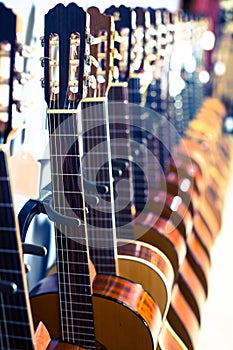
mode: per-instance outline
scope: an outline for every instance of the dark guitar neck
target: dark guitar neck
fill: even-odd
[[[9,152],[10,145],[9,141],[12,128],[12,116],[14,69],[15,65],[16,35],[16,16],[13,11],[0,4],[0,60],[4,59],[9,61],[9,74],[7,77],[7,70],[4,71],[4,77],[0,76],[1,91],[7,92],[8,102],[7,107],[0,102],[0,204],[0,282],[8,284],[8,288],[4,291],[0,292],[0,348],[13,350],[20,349],[30,350],[34,348],[34,332],[29,303],[26,277],[20,235],[15,215],[8,163]],[[1,61],[0,66],[4,67],[3,61]]]
[[[7,154],[2,150],[0,150],[0,231],[1,236],[0,245],[0,277],[2,281],[14,282],[17,287],[15,292],[0,293],[1,302],[0,311],[0,341],[1,349],[17,349],[21,348],[30,350],[33,349],[33,343],[34,332],[31,318],[29,300],[27,296],[27,283],[25,275],[22,271],[24,271],[24,267],[20,237],[20,235],[17,229],[12,198],[7,160]]]
[[[61,332],[63,341],[82,346],[91,349],[95,349],[94,328],[88,258],[85,225],[85,207],[83,201],[82,176],[79,153],[79,144],[76,133],[77,127],[75,114],[63,114],[59,115],[54,112],[49,117],[50,141],[51,172],[52,178],[54,209],[59,213],[74,220],[70,225],[64,224],[56,225],[57,266],[58,270],[58,279],[60,302],[60,308],[62,323],[62,328]],[[81,220],[81,226],[75,224],[75,219]]]
[[[114,188],[115,211],[117,237],[132,238],[131,232],[132,232],[131,222],[135,216],[134,196],[133,192],[132,171],[132,161],[130,141],[130,128],[129,111],[128,104],[124,102],[128,100],[128,88],[127,83],[115,83],[111,85],[109,93],[109,105],[108,103],[109,118],[110,138],[112,159],[114,159],[126,162],[127,166],[122,169],[122,173],[119,179],[116,177],[113,184]]]
[[[106,111],[106,101],[102,100],[98,101],[82,102],[82,116],[83,134],[84,154],[82,162],[84,177],[89,181],[108,187],[108,192],[102,195],[97,192],[99,202],[97,206],[89,205],[87,217],[87,228],[89,241],[89,245],[91,258],[96,268],[97,272],[107,274],[116,274],[115,251],[115,246],[114,237],[116,237],[114,201],[113,194],[113,187],[111,161],[111,153],[109,141],[110,136],[108,118]]]

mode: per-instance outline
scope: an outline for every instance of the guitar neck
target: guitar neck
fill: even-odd
[[[7,153],[4,148],[0,148],[0,155],[0,233],[1,237],[0,242],[0,275],[2,281],[14,282],[17,287],[17,291],[13,293],[0,293],[1,302],[0,311],[0,341],[1,349],[33,349],[34,339],[34,331],[29,302],[27,284],[21,244],[21,240],[16,221],[12,197],[7,159]]]
[[[130,142],[130,125],[128,103],[128,87],[127,83],[112,83],[109,93],[109,102],[108,107],[109,113],[111,149],[112,159],[119,159],[127,162],[128,166],[122,170],[119,184],[116,178],[114,184],[115,210],[117,237],[125,237],[132,238],[132,231],[131,222],[135,216],[134,198],[132,176],[132,160]]]
[[[56,225],[56,240],[57,262],[60,306],[62,325],[62,341],[74,344],[90,349],[95,349],[94,322],[93,318],[89,264],[88,244],[87,237],[84,198],[82,179],[82,169],[80,159],[80,143],[77,134],[77,129],[76,114],[66,113],[57,113],[52,110],[48,117],[49,124],[51,171],[53,191],[53,202],[55,210],[62,215],[75,219],[79,219],[82,223],[78,226],[73,223],[69,225],[65,223]]]
[[[83,157],[82,162],[84,177],[89,181],[103,185],[108,187],[108,193],[101,195],[97,193],[99,200],[97,207],[92,206],[88,206],[88,211],[87,218],[89,246],[91,258],[95,266],[98,273],[107,273],[116,274],[116,238],[115,213],[113,191],[113,185],[111,159],[110,138],[108,117],[105,97],[98,100],[94,99],[83,101],[81,111],[82,118],[83,142]]]
[[[0,293],[0,349],[26,349],[30,350],[34,348],[34,331],[28,294],[28,290],[20,234],[14,209],[13,198],[9,168],[8,168],[10,152],[10,135],[12,131],[12,116],[13,90],[15,63],[16,39],[16,16],[11,9],[6,8],[1,2],[0,7],[0,68],[1,66],[0,79],[1,94],[0,103],[0,202],[0,278],[2,282],[13,284],[18,289]]]

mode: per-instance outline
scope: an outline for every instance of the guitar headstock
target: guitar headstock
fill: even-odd
[[[114,20],[112,16],[100,13],[99,8],[92,6],[87,11],[90,15],[90,32],[92,36],[96,38],[96,44],[91,46],[90,52],[91,56],[90,57],[93,63],[91,69],[91,76],[96,88],[89,92],[91,95],[87,97],[104,97],[107,93],[109,89],[113,76],[114,72],[114,61],[117,57],[117,50],[114,46],[114,37],[115,35]]]
[[[81,99],[89,95],[89,91],[92,87],[92,82],[90,77],[92,61],[90,58],[90,46],[95,44],[95,39],[90,34],[90,15],[80,7],[74,3],[70,3],[66,8],[63,4],[58,4],[45,15],[45,31],[43,40],[44,50],[44,57],[42,61],[44,68],[44,80],[43,84],[45,89],[45,100],[50,108],[61,109],[68,108],[72,103],[72,108],[76,108]]]
[[[145,47],[146,39],[145,35],[146,21],[146,10],[141,7],[137,7],[132,10],[132,42],[131,49],[132,53],[131,62],[131,68],[130,68],[132,73],[139,73],[142,71],[144,62],[145,54]]]
[[[13,10],[6,8],[1,2],[0,7],[0,87],[1,91],[0,96],[0,143],[5,143],[10,132],[12,128],[12,119],[13,91],[14,69],[15,58],[16,38],[16,15],[11,11]]]
[[[132,12],[131,8],[122,5],[118,7],[112,6],[105,10],[106,14],[113,16],[115,25],[115,30],[119,35],[121,39],[120,41],[115,41],[115,47],[121,56],[121,60],[115,60],[115,66],[118,67],[119,73],[119,79],[122,83],[128,81],[130,74],[131,57],[132,53],[131,54],[132,40]]]

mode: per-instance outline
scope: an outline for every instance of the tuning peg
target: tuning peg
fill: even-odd
[[[121,43],[122,41],[123,43],[123,38],[119,35],[118,31],[115,30],[113,34],[113,41]]]
[[[41,66],[43,69],[44,67],[45,61],[44,57],[42,57],[40,58]]]
[[[112,69],[112,73],[113,79],[118,80],[120,75],[120,72],[118,67],[117,66],[113,66]]]
[[[94,37],[93,35],[89,34],[87,36],[87,43],[90,45],[96,45],[101,43],[101,38],[99,37]]]
[[[19,43],[18,45],[17,43],[16,49],[18,53],[22,56],[26,58],[28,58],[32,56],[32,53],[33,49],[28,45],[24,45],[26,44]]]
[[[99,63],[95,57],[91,55],[88,55],[86,58],[86,62],[89,66],[93,65],[97,68],[99,67]]]
[[[113,58],[118,60],[122,60],[122,56],[115,47],[113,50],[112,48]]]
[[[78,80],[71,80],[69,83],[69,87],[71,92],[75,94],[78,92]],[[57,83],[55,87],[54,85],[55,90],[54,93],[58,87],[58,85]]]
[[[40,80],[41,84],[41,87],[44,88],[45,88],[45,80],[43,76]]]
[[[42,48],[43,46],[44,48],[45,41],[44,36],[41,36],[40,38]]]
[[[94,91],[97,87],[97,83],[96,79],[94,75],[92,75],[87,78],[87,83],[88,87],[91,87]]]
[[[31,74],[23,72],[15,71],[14,73],[17,80],[21,85],[23,85],[31,79]]]

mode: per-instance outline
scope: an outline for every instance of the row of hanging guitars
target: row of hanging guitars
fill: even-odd
[[[51,58],[45,61],[45,97],[48,104],[48,114],[52,184],[52,194],[43,201],[35,201],[22,226],[25,232],[33,215],[44,211],[55,224],[56,244],[56,273],[45,278],[30,294],[30,306],[27,294],[16,317],[13,311],[22,296],[19,292],[9,293],[15,285],[2,283],[7,293],[2,294],[6,308],[1,309],[5,324],[1,338],[2,348],[10,349],[19,348],[20,341],[28,349],[32,349],[35,342],[31,316],[35,328],[39,325],[36,333],[37,345],[43,338],[39,333],[45,330],[40,321],[44,323],[52,339],[60,339],[49,342],[48,348],[120,349],[159,348],[194,349],[200,323],[202,307],[208,292],[208,277],[211,264],[211,248],[220,228],[225,185],[227,180],[229,148],[221,136],[221,125],[225,112],[223,105],[215,99],[206,99],[181,140],[166,118],[141,104],[141,83],[148,67],[140,65],[148,58],[141,49],[145,43],[132,45],[132,37],[139,38],[137,27],[143,34],[146,10],[121,7],[106,10],[107,16],[99,13],[98,9],[92,8],[86,12],[75,4],[66,6],[58,5],[45,16],[44,56]],[[126,42],[113,36],[115,25],[119,33],[125,32],[129,39],[126,61],[116,63],[117,52],[125,53],[119,46]],[[163,27],[163,45],[170,43],[164,32],[164,18],[168,18],[171,26],[172,16],[165,10],[155,10],[157,23]],[[156,96],[157,109],[161,99],[158,95],[159,89],[151,91],[159,80],[157,75],[150,85],[148,99]],[[9,226],[15,224],[13,214],[8,211],[2,217],[8,219],[0,226],[9,234]],[[27,290],[24,276],[22,282],[14,279],[19,291]],[[165,58],[160,53],[149,62],[155,66]],[[172,137],[179,138],[179,143],[171,147],[166,142]],[[20,244],[16,234],[20,265],[16,268],[23,265]],[[8,235],[7,254],[12,249],[13,239]],[[9,270],[10,260],[1,252],[2,260]],[[27,311],[22,328],[18,325],[23,312]],[[221,174],[216,165],[216,159],[221,159]],[[137,57],[141,63],[138,68],[132,67]],[[9,178],[6,174],[1,174],[2,182]],[[211,150],[212,157],[206,155],[206,150]],[[104,31],[101,40],[94,40]],[[90,34],[86,33],[90,19]],[[115,75],[117,65],[120,79]],[[46,332],[46,342],[50,341]],[[12,234],[16,233],[17,223]]]

